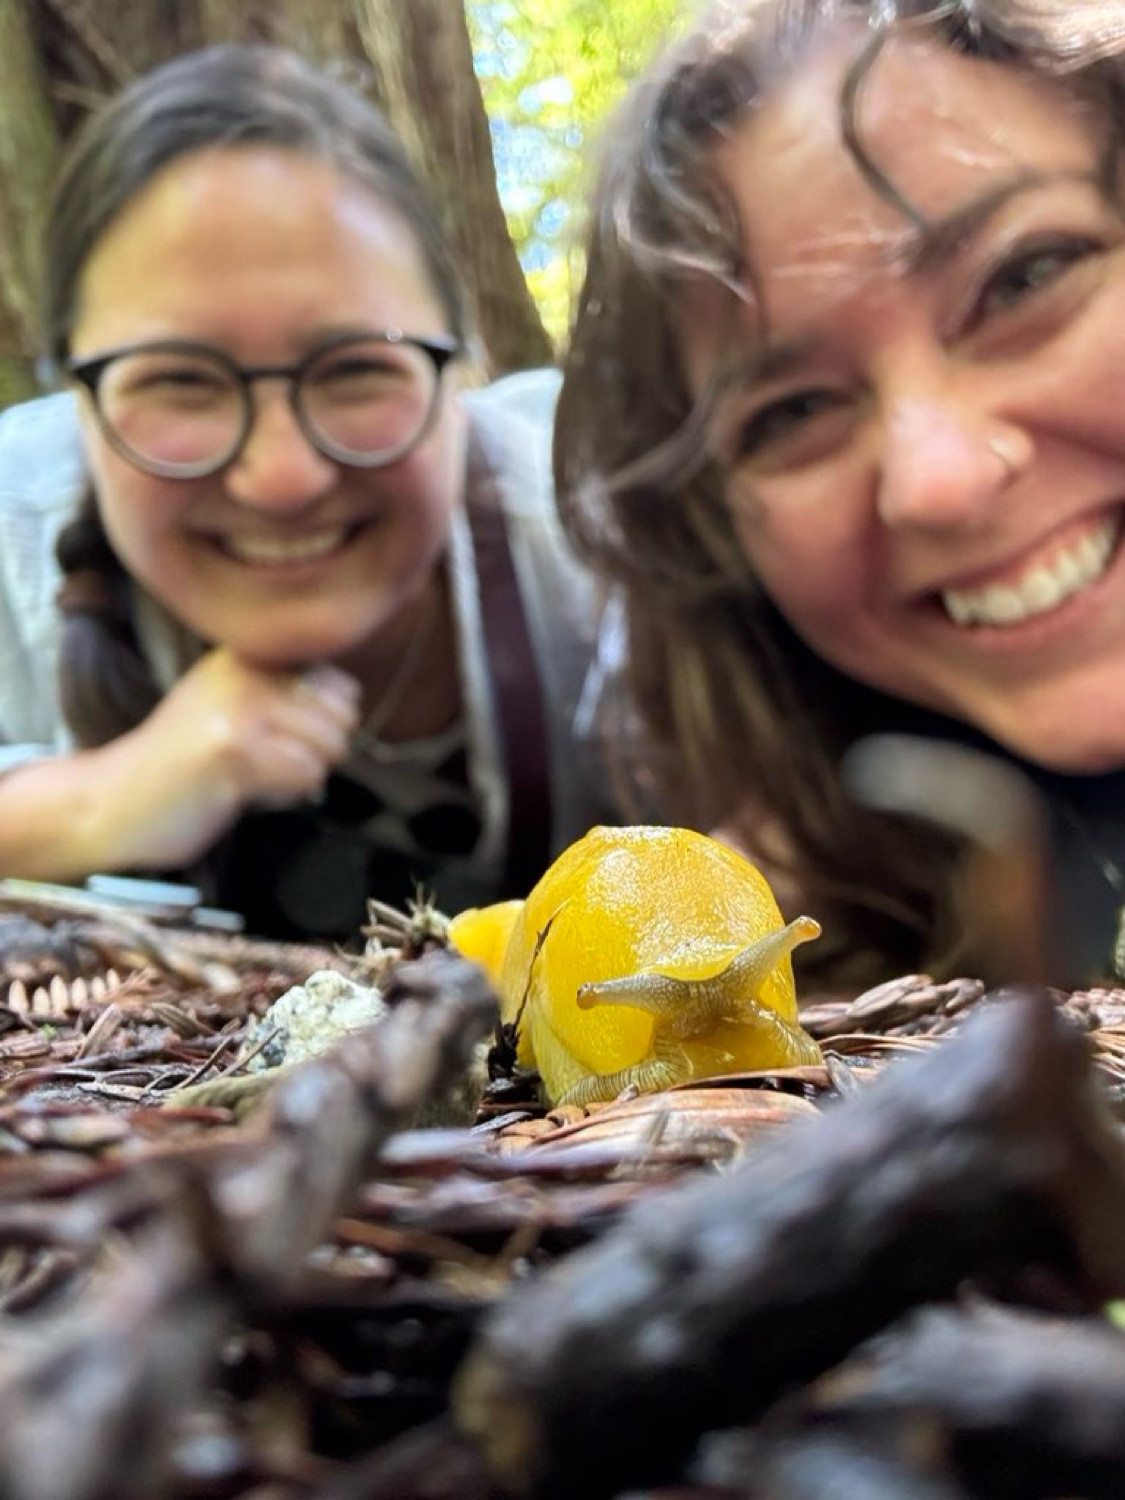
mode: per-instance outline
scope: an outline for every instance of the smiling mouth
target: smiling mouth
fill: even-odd
[[[940,598],[947,615],[958,626],[1010,627],[1055,610],[1070,598],[1088,588],[1105,573],[1114,554],[1122,527],[1121,516],[1116,516],[1103,522],[1070,545],[1059,550],[1048,563],[1037,562],[1013,582],[971,590],[948,589],[941,591]]]
[[[297,537],[282,537],[248,533],[225,535],[216,539],[216,544],[225,555],[238,562],[261,567],[283,567],[314,561],[327,556],[340,549],[354,534],[356,528],[342,525]]]

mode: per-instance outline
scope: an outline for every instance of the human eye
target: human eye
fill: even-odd
[[[122,395],[169,400],[205,400],[227,390],[231,384],[230,375],[220,366],[201,357],[161,354],[140,354],[122,362],[114,385]]]
[[[317,366],[316,377],[321,380],[339,380],[376,378],[394,368],[390,361],[367,355],[354,354],[347,356],[338,356]]]
[[[1105,248],[1101,241],[1085,235],[1059,235],[1034,240],[1016,247],[986,276],[972,304],[968,321],[969,330],[986,325],[990,320],[1007,318],[1043,304],[1055,293],[1061,294],[1075,284],[1078,272],[1095,264]]]
[[[811,388],[790,392],[765,402],[740,420],[730,445],[734,462],[769,468],[795,468],[814,462],[830,453],[845,437],[850,421],[850,403],[845,392],[831,389]]]
[[[322,390],[352,395],[375,394],[392,389],[411,378],[412,370],[411,362],[394,346],[365,345],[359,348],[336,351],[319,359],[306,376],[309,381]]]

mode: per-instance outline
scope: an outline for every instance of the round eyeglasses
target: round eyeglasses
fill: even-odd
[[[327,458],[345,465],[375,469],[398,461],[424,437],[436,414],[443,369],[463,348],[456,338],[417,338],[392,331],[367,335],[350,335],[321,345],[295,364],[270,366],[241,366],[220,350],[187,341],[160,341],[121,348],[69,362],[69,374],[91,393],[100,427],[115,451],[138,468],[160,478],[198,478],[214,474],[235,460],[250,435],[255,415],[251,383],[267,378],[289,381],[289,398],[297,422],[309,442]]]

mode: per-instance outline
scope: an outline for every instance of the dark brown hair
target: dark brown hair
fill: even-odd
[[[686,283],[703,275],[733,290],[744,270],[735,215],[715,185],[708,161],[717,144],[805,55],[813,38],[828,25],[858,20],[857,52],[839,99],[842,139],[872,187],[914,219],[908,198],[867,153],[856,121],[856,98],[886,39],[901,27],[922,30],[957,52],[1065,79],[1075,95],[1096,101],[1114,135],[1121,127],[1125,13],[1118,7],[1017,0],[722,0],[640,79],[606,135],[591,201],[585,277],[566,358],[555,432],[555,471],[563,522],[582,555],[620,590],[628,636],[625,687],[640,719],[639,761],[657,782],[665,813],[706,828],[738,818],[740,837],[768,868],[778,869],[829,924],[837,942],[801,951],[825,975],[849,984],[928,964],[936,972],[954,963],[956,842],[933,828],[861,809],[845,794],[838,767],[846,745],[866,733],[893,725],[898,706],[833,669],[804,645],[757,584],[732,527],[719,466],[706,453],[707,400],[693,400],[680,362],[675,317]]]
[[[64,369],[79,301],[82,272],[92,252],[125,207],[165,168],[180,159],[207,148],[266,145],[325,161],[398,212],[415,237],[428,275],[445,311],[450,334],[467,341],[471,316],[457,264],[438,217],[386,119],[363,96],[288,51],[265,45],[219,45],[183,55],[143,76],[88,119],[69,154],[56,188],[46,234],[44,317],[48,358],[58,372]],[[60,663],[62,706],[79,745],[102,744],[142,721],[160,696],[137,646],[128,605],[129,579],[104,535],[94,494],[87,494],[74,521],[60,535],[57,551],[66,578],[58,600],[65,617]]]

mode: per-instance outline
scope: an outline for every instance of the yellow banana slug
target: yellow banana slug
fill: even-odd
[[[450,923],[450,940],[461,953],[484,964],[501,997],[502,1019],[517,1029],[519,1062],[538,1070],[551,1103],[584,1103],[614,1098],[627,1086],[648,1092],[705,1075],[818,1062],[820,1048],[799,1026],[790,952],[821,931],[813,919],[802,916],[785,925],[769,885],[756,867],[728,847],[704,835],[679,827],[596,827],[560,855],[526,899],[463,912]]]

